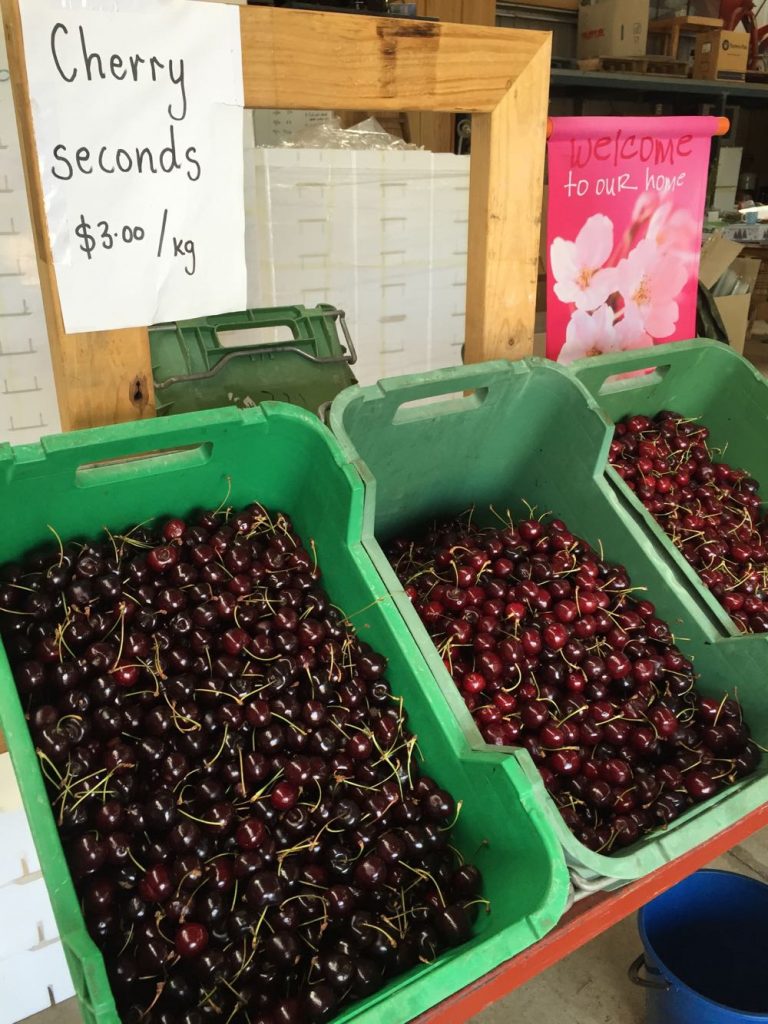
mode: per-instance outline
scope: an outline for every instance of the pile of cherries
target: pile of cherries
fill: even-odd
[[[526,747],[570,830],[589,848],[606,854],[631,844],[653,829],[667,825],[693,804],[715,795],[721,788],[754,771],[760,756],[734,699],[702,697],[696,693],[694,670],[649,600],[635,599],[626,569],[608,563],[558,519],[546,523],[533,517],[498,527],[479,527],[471,515],[430,529],[416,540],[397,538],[388,549],[389,558],[487,743]]]
[[[361,641],[321,588],[312,543],[307,551],[286,516],[254,504],[239,512],[220,510],[201,514],[194,523],[170,518],[157,533],[141,527],[96,543],[62,543],[0,570],[0,625],[89,931],[103,951],[122,1021],[149,1024],[203,1024],[207,1021],[290,1024],[328,1020],[345,1004],[378,990],[388,979],[468,939],[482,898],[480,873],[452,847],[450,829],[460,809],[450,794],[418,770],[415,739],[406,726],[406,713],[386,681],[387,660]]]
[[[768,632],[768,521],[762,512],[759,485],[748,473],[713,458],[713,450],[707,445],[708,428],[669,410],[661,412],[653,419],[635,414],[617,423],[609,454],[610,464],[634,492],[694,568],[701,579],[744,632]]]

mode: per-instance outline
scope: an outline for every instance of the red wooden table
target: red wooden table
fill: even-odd
[[[651,874],[612,893],[599,893],[580,900],[564,916],[556,928],[535,944],[415,1019],[414,1024],[460,1024],[525,983],[642,906],[662,892],[732,848],[768,824],[768,803],[727,829]]]

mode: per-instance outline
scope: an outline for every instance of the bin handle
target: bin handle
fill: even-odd
[[[0,464],[8,460],[7,472],[53,472],[70,474],[78,487],[115,485],[131,482],[140,477],[182,470],[193,472],[209,463],[213,449],[220,439],[228,437],[228,429],[263,419],[267,413],[260,407],[243,410],[227,407],[169,417],[161,417],[43,437],[38,444],[0,451]]]
[[[342,354],[337,356],[319,356],[299,347],[295,342],[311,343],[317,351],[317,338],[299,338],[296,323],[281,316],[256,324],[245,321],[237,325],[220,324],[211,328],[217,347],[225,353],[209,370],[191,374],[180,374],[154,381],[155,390],[160,391],[179,383],[197,382],[214,378],[233,361],[258,355],[292,353],[314,364],[356,364],[357,354],[343,310],[332,308],[320,311],[322,316],[338,323],[346,344],[346,351],[342,348]],[[288,326],[293,334],[293,341],[276,342],[265,345],[261,348],[250,345],[229,349],[222,344],[218,334],[257,329],[268,329],[277,326]],[[177,332],[184,333],[179,325],[175,324]]]
[[[664,980],[658,981],[641,976],[640,971],[645,970],[650,974],[655,975],[660,978],[659,972],[652,970],[645,961],[645,953],[643,952],[631,964],[628,969],[628,974],[629,978],[632,983],[641,987],[657,990],[664,990],[668,991],[671,987],[670,983]]]
[[[456,412],[467,411],[477,407],[512,374],[526,368],[522,365],[501,360],[381,380],[373,388],[379,392],[370,403],[370,411],[375,414],[382,427],[399,424],[425,415],[425,408],[409,409],[408,405],[429,399],[443,397],[447,400],[454,399]]]
[[[348,350],[345,355],[321,357],[298,347],[290,342],[276,342],[264,346],[264,351],[273,354],[287,352],[292,352],[311,362],[322,364],[345,362],[353,365],[357,359],[357,353],[347,324],[345,311],[337,308],[331,308],[320,311],[320,315],[334,322],[338,321]],[[300,340],[313,344],[317,348],[316,338],[299,339],[295,323],[284,319],[276,319],[262,324],[243,324],[236,327],[230,325],[220,324],[212,328],[213,335],[219,348],[226,350],[227,346],[222,345],[219,335],[223,333],[233,333],[237,331],[258,329],[276,326],[287,326],[291,328],[294,342]],[[213,376],[227,360],[238,356],[258,354],[258,350],[251,346],[246,346],[247,352],[230,351],[209,373],[185,376],[183,380],[193,380]],[[177,378],[169,378],[163,385],[173,382]]]
[[[231,407],[213,409],[167,417],[149,418],[101,427],[87,428],[41,438],[40,445],[47,457],[80,457],[82,448],[94,453],[100,461],[141,454],[151,449],[180,449],[200,444],[206,440],[209,428],[228,425],[234,426],[245,420],[259,417],[258,409],[242,410]]]
[[[592,357],[574,362],[569,368],[574,377],[582,383],[595,398],[599,398],[607,378],[631,371],[654,368],[662,375],[674,370],[682,363],[689,363],[691,353],[713,348],[723,352],[732,352],[720,343],[705,339],[694,339],[690,341],[669,343],[628,351],[623,353]],[[652,378],[639,377],[634,380],[620,382],[621,391],[640,389],[658,382]]]

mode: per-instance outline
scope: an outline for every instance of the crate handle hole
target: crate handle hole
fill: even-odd
[[[664,378],[671,367],[667,365],[641,369],[622,374],[609,376],[602,383],[597,393],[597,398],[623,390],[635,389],[639,386],[645,387],[658,385]]]
[[[478,407],[484,402],[488,394],[488,387],[469,390],[463,390],[442,394],[423,397],[403,402],[398,406],[393,419],[394,424],[411,421],[429,414],[429,407],[437,403],[441,404],[450,403],[450,408],[441,410],[441,413],[465,412]]]
[[[164,472],[189,469],[206,464],[212,456],[213,445],[210,441],[201,444],[154,450],[133,455],[127,455],[81,465],[76,471],[75,480],[78,487],[100,486],[109,483],[117,483]]]
[[[259,347],[269,345],[293,343],[296,339],[295,335],[290,326],[282,324],[277,325],[234,328],[219,327],[216,332],[218,343],[223,348]]]

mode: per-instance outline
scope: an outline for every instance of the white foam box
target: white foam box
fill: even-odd
[[[33,442],[43,433],[58,432],[60,425],[41,294],[9,78],[0,78],[0,207],[0,381],[0,442],[7,441],[16,444]],[[0,32],[0,68],[8,68],[4,34]]]
[[[50,902],[8,754],[0,754],[0,915],[0,1024],[12,1024],[73,995],[74,991]]]
[[[0,960],[0,1024],[13,1024],[26,1018],[74,995],[74,990],[60,941],[54,940],[27,951]]]
[[[246,155],[246,229],[249,305],[265,305],[330,303],[344,309],[359,356],[354,372],[362,383],[371,383],[382,377],[459,363],[464,333],[468,215],[468,158],[417,151],[383,151],[260,149]]]
[[[43,943],[52,941],[59,936],[43,877],[37,873],[16,879],[0,888],[0,960],[31,949]]]
[[[0,845],[0,888],[32,874],[39,873],[40,867],[32,838],[21,802],[21,798],[12,768],[9,754],[3,752],[0,756],[0,834],[2,838]],[[2,917],[0,917],[0,929],[2,926]]]

